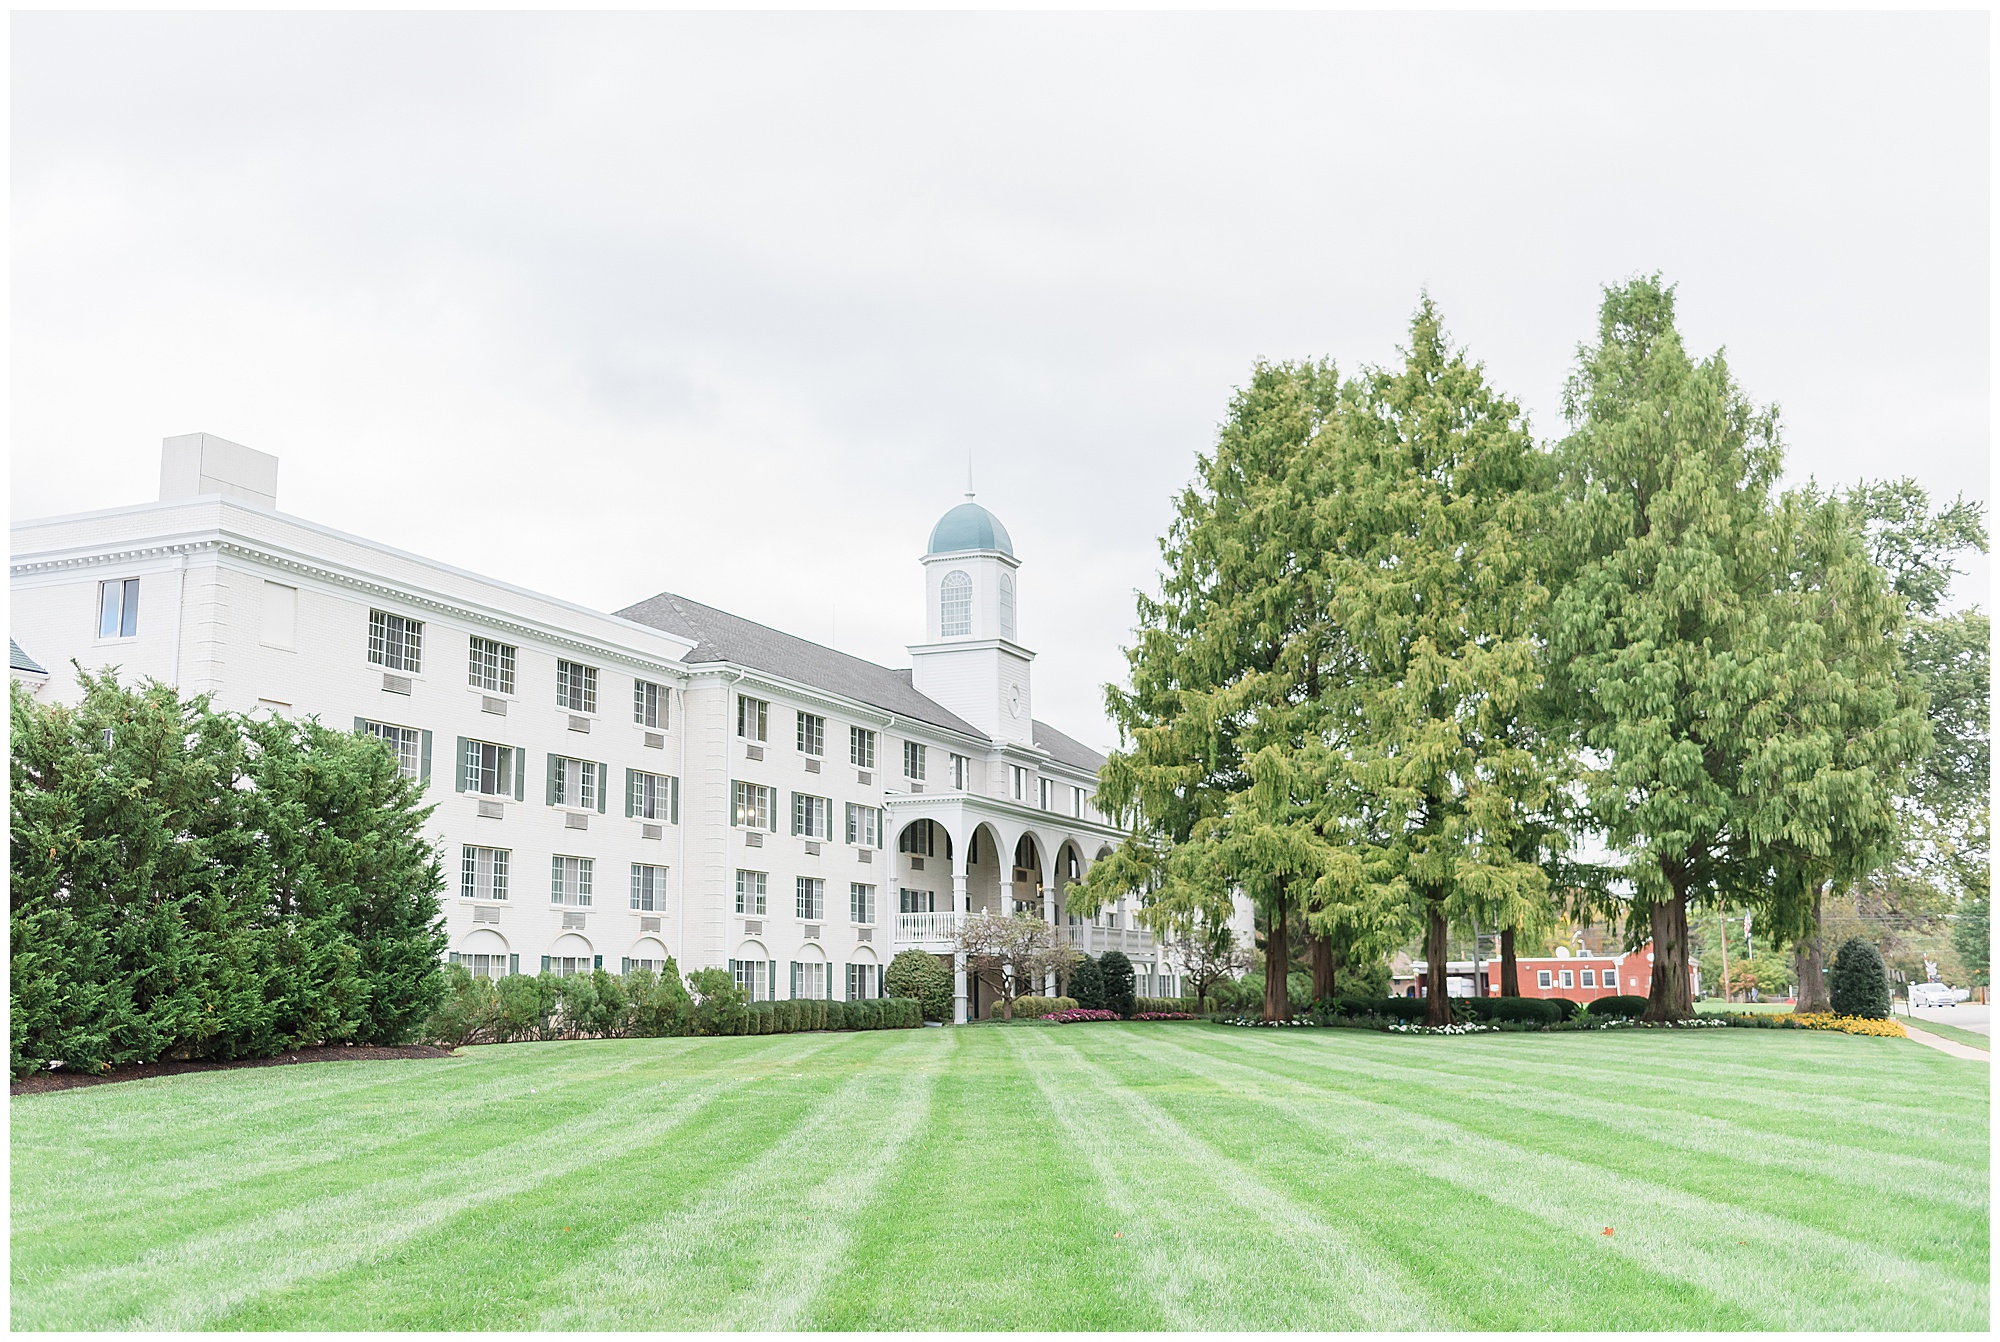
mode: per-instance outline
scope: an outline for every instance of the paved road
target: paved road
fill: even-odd
[[[1919,1022],[1930,1021],[1963,1029],[1991,1037],[1990,1006],[1962,1002],[1951,1007],[1921,1007],[1911,1011],[1904,1003],[1898,1002],[1896,1006],[1897,1014],[1906,1015]]]

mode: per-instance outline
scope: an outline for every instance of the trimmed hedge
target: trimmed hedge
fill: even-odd
[[[1591,1015],[1611,1018],[1634,1019],[1643,1015],[1649,1004],[1649,997],[1635,995],[1620,995],[1595,999],[1587,1005],[1586,1010]]]
[[[1198,1014],[1200,1010],[1200,1006],[1196,998],[1175,998],[1137,997],[1136,1006],[1138,1012]]]
[[[1454,1012],[1475,1021],[1521,1023],[1552,1026],[1564,1017],[1554,1000],[1522,997],[1454,999]]]
[[[1013,1006],[1014,1019],[1034,1019],[1056,1012],[1076,1009],[1079,1004],[1073,997],[1024,996],[1016,999]]]
[[[1406,997],[1389,997],[1377,999],[1349,998],[1339,1000],[1337,1004],[1339,1014],[1351,1017],[1375,1016],[1408,1021],[1421,1020],[1425,1013],[1425,999]]]
[[[1580,1009],[1579,1003],[1571,999],[1559,997],[1541,999],[1555,1004],[1560,1012],[1562,1021],[1567,1022],[1575,1019]]]

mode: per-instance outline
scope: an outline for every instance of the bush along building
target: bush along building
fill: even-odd
[[[954,940],[968,914],[1023,913],[1055,921],[1085,953],[1125,952],[1146,995],[1174,995],[1179,981],[1129,907],[1072,912],[1065,893],[1120,836],[1092,804],[1101,755],[1032,716],[1032,653],[1022,641],[1021,565],[1005,527],[969,494],[934,526],[925,554],[925,628],[906,671],[883,667],[667,592],[605,614],[278,512],[276,458],[208,434],[166,439],[158,501],[13,525],[13,675],[43,699],[74,701],[72,662],[211,696],[218,708],[301,717],[383,738],[437,806],[429,828],[445,859],[448,958],[481,978],[536,972],[726,967],[753,1000],[880,997],[885,965],[899,949],[937,954],[953,970],[955,1019],[987,1013],[996,989],[968,980]]]

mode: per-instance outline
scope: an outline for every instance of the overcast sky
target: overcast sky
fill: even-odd
[[[1985,15],[1493,15],[13,15],[12,512],[17,519],[153,499],[161,437],[202,429],[279,455],[283,510],[606,610],[670,589],[894,666],[922,632],[920,554],[931,523],[962,494],[967,465],[1023,557],[1021,634],[1036,650],[1036,715],[1108,747],[1101,684],[1122,676],[1134,587],[1151,587],[1172,502],[1256,358],[1335,357],[1345,371],[1392,358],[1422,288],[1545,438],[1559,434],[1558,393],[1605,284],[1657,269],[1679,287],[1683,331],[1697,351],[1722,348],[1753,397],[1782,406],[1794,479],[1914,474],[1937,493],[1988,497],[1988,41]],[[1986,604],[1984,569],[1958,592]]]

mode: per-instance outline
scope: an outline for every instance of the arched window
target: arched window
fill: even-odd
[[[1013,581],[1010,574],[1003,571],[999,576],[999,607],[1000,637],[1011,640],[1015,638],[1015,595]]]
[[[968,636],[971,632],[972,583],[968,575],[963,570],[954,570],[946,575],[942,582],[940,599],[941,637]]]

